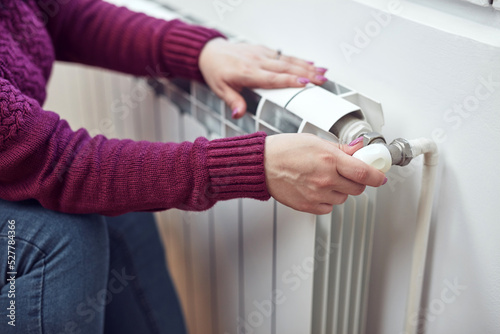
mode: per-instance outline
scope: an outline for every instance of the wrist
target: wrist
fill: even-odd
[[[203,81],[203,77],[200,70],[199,61],[201,54],[207,43],[215,39],[225,39],[224,35],[215,30],[188,24],[178,20],[170,21],[171,26],[167,31],[163,37],[162,46],[162,52],[164,63],[166,70],[174,76]]]
[[[217,200],[225,200],[237,198],[252,198],[262,200],[267,200],[270,196],[267,189],[265,180],[264,161],[265,141],[266,135],[263,131],[242,136],[212,140],[207,147],[207,165],[210,187],[207,191]]]
[[[206,74],[210,67],[212,55],[212,49],[217,48],[224,43],[228,43],[226,39],[222,37],[216,37],[207,41],[201,50],[198,60],[198,66],[203,77],[207,82]]]

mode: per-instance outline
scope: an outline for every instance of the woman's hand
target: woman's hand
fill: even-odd
[[[265,163],[266,183],[270,194],[281,203],[297,210],[317,214],[326,214],[332,211],[334,205],[344,203],[349,195],[358,195],[362,193],[367,185],[377,187],[383,185],[387,180],[383,173],[351,156],[356,151],[364,145],[360,142],[352,146],[339,147],[339,145],[310,134],[280,134],[267,137],[265,145]]]
[[[271,88],[302,87],[310,82],[320,85],[328,80],[323,76],[327,69],[316,67],[310,62],[296,58],[282,55],[278,56],[277,51],[266,47],[246,44],[241,43],[237,44],[229,42],[221,38],[211,40],[204,46],[199,59],[199,67],[206,82],[215,93],[226,102],[233,112],[233,118],[242,117],[246,110],[246,104],[239,92],[243,87],[254,88]]]

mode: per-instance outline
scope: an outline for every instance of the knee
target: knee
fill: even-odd
[[[75,258],[75,260],[96,262],[94,261],[105,258],[106,263],[109,256],[109,242],[107,226],[104,217],[97,215],[76,215],[53,212],[45,209],[42,218],[47,223],[44,227],[50,234],[52,240],[48,240],[48,245],[52,251],[59,253],[64,253]]]
[[[43,208],[39,203],[34,201],[12,202],[0,201],[0,207],[2,212],[1,216],[7,215],[8,219],[16,221],[16,237],[22,239],[35,245],[48,257],[52,255],[68,255],[77,260],[85,261],[87,259],[107,259],[109,251],[109,244],[107,227],[104,217],[97,215],[81,215],[67,214],[53,211]]]

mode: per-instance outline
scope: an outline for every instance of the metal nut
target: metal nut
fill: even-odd
[[[398,138],[393,140],[389,146],[389,151],[391,152],[391,156],[393,161],[393,165],[405,166],[409,164],[414,157],[409,143],[407,139],[402,138]]]
[[[363,142],[364,146],[366,146],[375,143],[386,143],[385,139],[383,135],[377,132],[370,132],[363,134]]]

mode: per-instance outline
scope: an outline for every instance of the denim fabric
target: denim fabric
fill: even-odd
[[[186,332],[177,296],[166,268],[163,248],[160,242],[153,215],[149,213],[134,213],[112,218],[95,215],[70,215],[47,210],[34,201],[10,202],[0,200],[0,333],[96,334],[103,333],[161,333],[182,334]],[[12,275],[6,274],[12,271],[8,266],[8,250],[9,232],[15,224],[15,298],[12,298]],[[15,300],[15,328],[7,323],[13,320],[8,317],[11,300]]]

